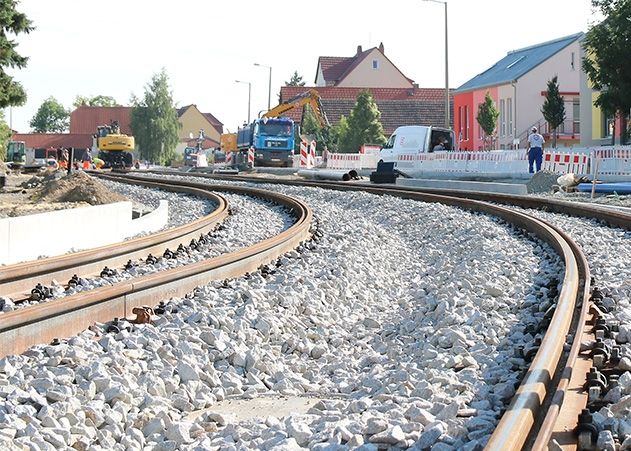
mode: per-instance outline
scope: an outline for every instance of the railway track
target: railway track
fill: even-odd
[[[343,184],[252,179],[238,177],[242,181],[265,183],[283,183],[343,190],[364,190],[377,194],[385,194],[413,200],[446,204],[499,217],[546,242],[563,258],[565,270],[561,291],[546,334],[517,393],[488,443],[487,449],[545,449],[551,436],[558,442],[571,445],[566,430],[573,428],[577,422],[576,408],[586,405],[587,395],[582,388],[583,379],[591,364],[590,359],[581,354],[581,344],[590,339],[591,326],[585,326],[590,310],[591,284],[588,264],[579,247],[561,230],[544,221],[514,210],[480,200],[523,206],[527,208],[538,208],[599,219],[615,226],[631,226],[630,216],[622,212],[584,207],[556,201],[539,201],[532,198],[514,198],[510,196],[491,196],[481,193],[453,193],[443,190],[434,193]],[[75,304],[68,302],[67,311],[86,306],[91,302],[103,304],[115,299],[116,313],[109,311],[104,315],[110,318],[127,316],[130,308],[144,304],[155,304],[161,298],[184,294],[203,281],[199,276],[187,274],[201,269],[187,267],[170,276],[158,275],[150,281],[136,281],[120,291],[112,292],[104,289],[97,301],[88,301],[80,295]],[[270,261],[308,237],[311,213],[304,203],[292,204],[289,199],[284,199],[285,204],[296,216],[296,224],[291,229],[301,229],[301,237],[288,239],[284,248],[266,254],[266,261]],[[0,336],[3,342],[18,342],[22,332],[21,325],[39,318],[56,321],[56,312],[44,305],[35,316],[28,320],[18,319],[19,312],[14,312],[11,323],[0,317]],[[212,266],[213,278],[227,278],[253,270],[261,265],[261,259],[244,269],[242,257],[229,262],[225,259]],[[182,189],[187,186],[200,190],[208,189],[208,184],[169,180],[170,185]],[[149,179],[127,175],[114,177],[137,183],[150,183]],[[76,331],[85,328],[87,322],[77,325]],[[246,188],[231,187],[237,190],[245,192]],[[51,338],[40,337],[41,342]],[[572,404],[568,412],[562,411]],[[568,334],[572,340],[565,340]],[[11,334],[11,330],[20,332]]]
[[[129,183],[192,194],[209,198],[217,203],[218,208],[209,215],[192,223],[150,236],[72,254],[3,267],[0,277],[2,296],[24,297],[38,283],[71,278],[74,274],[98,274],[104,266],[117,267],[132,259],[146,258],[151,254],[160,255],[168,249],[176,250],[180,245],[188,245],[191,240],[202,239],[230,214],[225,198],[210,191],[215,190],[259,197],[285,207],[294,218],[295,224],[273,238],[262,241],[242,250],[185,266],[144,276],[125,282],[118,283],[7,313],[0,316],[0,356],[20,353],[38,343],[50,342],[56,338],[74,335],[95,322],[105,322],[117,318],[133,317],[132,312],[137,307],[157,305],[160,301],[171,296],[180,296],[209,281],[242,275],[274,260],[309,237],[311,224],[311,210],[304,203],[279,194],[260,190],[226,186],[190,188],[180,184],[130,180]]]
[[[596,446],[595,427],[588,422],[579,426],[579,414],[585,418],[589,387],[596,386],[603,392],[607,392],[603,382],[599,384],[587,381],[587,375],[595,369],[591,354],[598,354],[594,349],[599,312],[591,301],[591,277],[588,262],[580,247],[563,231],[544,222],[542,226],[556,237],[546,239],[563,256],[566,268],[564,283],[549,329],[525,378],[487,445],[487,449],[546,449],[550,441],[566,449],[576,449],[580,434],[581,450]],[[631,215],[628,211],[548,199],[538,199],[533,197],[444,190],[421,190],[412,192],[404,188],[386,188],[342,183],[268,179],[257,177],[211,176],[199,174],[194,176],[257,183],[275,183],[291,185],[324,187],[339,190],[361,189],[377,194],[386,194],[432,202],[444,202],[439,197],[443,195],[455,196],[461,199],[480,200],[558,213],[573,216],[598,219],[614,227],[631,228]],[[520,220],[509,215],[502,217],[507,221],[524,227]],[[465,202],[452,204],[467,208],[478,208]],[[540,229],[536,233],[541,239],[545,234]],[[596,298],[602,296],[596,288]],[[485,212],[501,216],[498,212]],[[600,336],[603,328],[601,319]],[[591,351],[586,354],[585,347]]]

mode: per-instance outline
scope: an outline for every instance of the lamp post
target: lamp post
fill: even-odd
[[[447,1],[435,0],[421,0],[431,2],[444,4],[445,20],[445,127],[449,129],[450,123],[449,98],[450,96],[449,91],[448,68],[448,20],[447,5]]]
[[[235,80],[236,83],[240,83],[247,84],[248,86],[248,105],[247,122],[249,125],[250,121],[250,116],[251,96],[251,82],[250,82]]]
[[[268,93],[268,107],[267,105],[268,111],[269,111],[271,107],[271,87],[272,71],[272,67],[264,65],[258,63],[254,63],[254,66],[262,67],[270,69],[269,70],[269,74]]]

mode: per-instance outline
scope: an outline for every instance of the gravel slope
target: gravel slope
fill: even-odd
[[[113,335],[96,328],[57,346],[41,346],[0,361],[0,424],[8,432],[0,435],[0,445],[35,443],[42,449],[52,449],[48,444],[99,449],[206,449],[211,448],[240,449],[351,448],[366,443],[399,448],[476,449],[485,443],[517,381],[516,370],[528,364],[515,354],[518,345],[527,349],[535,342],[536,326],[556,292],[561,265],[550,249],[493,219],[447,207],[361,193],[342,193],[307,188],[273,187],[277,190],[306,199],[317,215],[319,239],[280,259],[277,266],[239,279],[198,288],[190,297],[173,300],[169,311],[153,325],[145,325]],[[319,398],[306,414],[241,420],[211,410],[222,399],[248,399],[272,395]],[[193,419],[191,412],[211,409]],[[256,227],[269,228],[262,217]]]

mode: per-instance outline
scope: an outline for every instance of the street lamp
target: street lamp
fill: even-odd
[[[254,66],[262,67],[270,69],[269,70],[269,75],[268,94],[268,107],[267,105],[268,111],[269,111],[271,107],[271,85],[272,71],[272,67],[264,65],[258,63],[254,63]]]
[[[236,83],[240,83],[247,84],[248,86],[248,105],[247,122],[249,125],[250,121],[250,115],[251,95],[251,82],[250,82],[235,80]]]
[[[445,18],[445,127],[448,128],[450,127],[449,94],[448,67],[448,22],[447,5],[447,1],[435,0],[421,0],[431,2],[444,4]]]

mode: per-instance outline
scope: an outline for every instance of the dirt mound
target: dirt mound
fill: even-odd
[[[73,172],[71,175],[58,178],[53,174],[43,178],[41,185],[35,193],[33,199],[39,202],[86,202],[92,205],[99,205],[128,200],[124,196],[111,191],[102,184],[96,179],[82,172]]]
[[[558,185],[557,180],[559,174],[549,171],[540,171],[535,173],[527,183],[527,193],[544,193],[553,191],[553,185]]]

